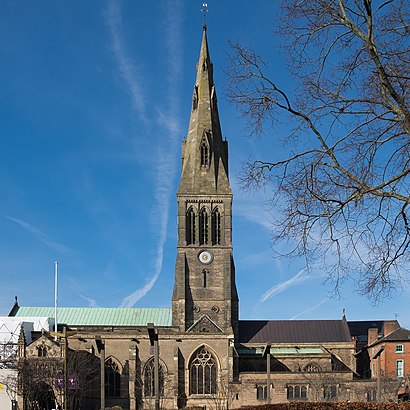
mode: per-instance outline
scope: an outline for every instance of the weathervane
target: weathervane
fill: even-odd
[[[206,14],[208,11],[208,4],[206,3],[202,3],[202,7],[201,12],[203,13],[204,19],[204,26],[206,26]]]

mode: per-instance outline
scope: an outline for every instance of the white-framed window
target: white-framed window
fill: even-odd
[[[396,360],[396,376],[399,377],[404,377],[404,360],[400,359],[401,360]]]
[[[402,344],[396,344],[396,353],[404,353],[404,345]]]

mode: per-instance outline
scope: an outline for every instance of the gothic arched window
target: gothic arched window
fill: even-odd
[[[152,357],[147,363],[145,367],[144,376],[144,397],[151,397],[155,396],[156,391],[155,390],[155,365],[154,360]],[[164,396],[164,372],[163,368],[161,364],[159,364],[159,388],[160,396]]]
[[[200,149],[201,167],[208,167],[209,161],[209,151],[208,147],[205,142],[205,140],[203,140],[201,144]]]
[[[303,369],[304,372],[321,372],[321,368],[318,364],[314,363],[308,363]]]
[[[192,207],[187,211],[186,218],[186,239],[187,245],[194,244],[196,239],[195,234],[196,227],[195,224],[195,213]]]
[[[37,347],[38,351],[38,357],[46,357],[47,355],[47,347],[45,345],[41,345]]]
[[[190,386],[190,394],[200,395],[215,394],[217,391],[217,365],[216,361],[210,352],[204,347],[203,347],[198,350],[191,363],[189,368]]]
[[[221,243],[221,215],[218,208],[215,208],[212,214],[212,245],[220,245]]]
[[[200,245],[208,244],[209,238],[209,232],[208,225],[209,219],[207,210],[204,208],[200,211],[199,220],[199,239]]]
[[[120,397],[120,381],[121,383],[120,369],[117,363],[110,358],[105,361],[105,395],[108,397]]]

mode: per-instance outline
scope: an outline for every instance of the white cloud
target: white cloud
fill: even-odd
[[[300,317],[307,314],[312,312],[325,303],[329,300],[329,297],[325,297],[318,303],[302,311],[291,318],[290,320],[295,320]]]
[[[119,71],[130,93],[133,107],[143,122],[146,122],[145,109],[145,99],[144,94],[135,65],[131,61],[127,53],[122,33],[122,25],[121,2],[112,0],[108,3],[108,7],[106,13],[107,22],[110,29],[112,42],[112,49],[117,62]]]
[[[286,281],[280,283],[274,286],[264,293],[260,298],[260,302],[264,302],[268,300],[272,297],[285,291],[291,287],[298,285],[304,282],[310,278],[306,268],[303,268],[294,276]]]
[[[88,302],[89,306],[89,307],[94,308],[98,308],[99,306],[96,301],[95,299],[89,298],[80,294],[78,295],[84,300]]]
[[[20,219],[5,215],[1,215],[5,218],[17,224],[29,232],[39,241],[53,249],[57,252],[61,254],[67,254],[75,252],[68,247],[57,242],[53,241],[43,232],[38,228]]]
[[[160,139],[157,149],[156,161],[154,197],[155,203],[150,219],[151,229],[158,240],[153,265],[154,274],[144,286],[123,298],[120,307],[131,307],[151,290],[158,279],[162,269],[164,247],[168,228],[169,204],[173,187],[173,181],[175,173],[175,164],[178,138],[180,131],[178,116],[179,101],[177,89],[181,76],[180,56],[182,48],[180,10],[182,3],[178,1],[173,4],[173,9],[166,9],[167,21],[167,46],[166,61],[168,74],[166,109],[158,108],[157,113],[157,123],[165,129],[167,143]]]

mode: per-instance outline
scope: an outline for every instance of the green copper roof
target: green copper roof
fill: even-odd
[[[59,307],[57,313],[57,319],[59,324],[65,324],[69,326],[145,326],[149,323],[153,323],[157,326],[172,326],[171,308],[79,308]],[[54,317],[54,307],[18,307],[17,311],[12,313],[17,317]]]

